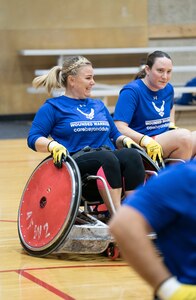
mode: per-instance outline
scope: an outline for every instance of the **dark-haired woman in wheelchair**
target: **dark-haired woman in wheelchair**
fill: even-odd
[[[127,195],[131,193],[140,185],[144,183],[145,177],[145,171],[143,161],[139,152],[132,147],[139,147],[133,140],[121,134],[117,129],[109,112],[101,100],[94,99],[90,98],[91,90],[95,83],[94,78],[92,63],[84,57],[78,56],[73,56],[65,59],[62,67],[58,66],[53,67],[46,75],[39,76],[34,79],[33,84],[36,88],[44,86],[50,95],[53,89],[58,88],[64,88],[65,92],[63,95],[49,98],[40,108],[36,114],[29,132],[28,139],[28,146],[35,151],[42,152],[49,152],[52,154],[54,163],[57,168],[62,168],[62,160],[66,160],[66,155],[71,155],[75,160],[79,168],[82,179],[86,174],[102,176],[105,180],[109,189],[114,208],[117,209],[121,204],[121,194]],[[101,181],[97,180],[92,189],[88,183],[85,190],[86,196],[94,202],[93,198],[97,192],[109,210],[110,214],[113,212],[109,203],[107,194],[104,185]]]
[[[148,155],[155,161],[156,157],[150,149],[156,149],[157,152],[161,152],[166,161],[176,161],[181,160],[186,161],[195,157],[196,153],[196,131],[191,132],[187,129],[183,128],[176,128],[175,123],[174,92],[173,86],[169,82],[171,78],[173,65],[171,58],[167,53],[160,51],[155,51],[147,56],[147,60],[144,68],[137,74],[135,79],[127,84],[121,89],[114,113],[114,121],[120,132],[128,136],[145,149]]]

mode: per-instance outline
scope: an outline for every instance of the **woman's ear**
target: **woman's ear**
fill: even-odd
[[[146,74],[147,75],[148,75],[150,70],[150,67],[147,65],[145,65],[145,69],[144,67]]]
[[[75,81],[75,77],[71,75],[68,75],[67,80],[70,85],[73,86]]]

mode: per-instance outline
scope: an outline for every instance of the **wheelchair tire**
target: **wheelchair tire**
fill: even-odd
[[[145,169],[154,171],[158,173],[161,169],[161,167],[157,164],[148,156],[146,152],[135,148],[140,154],[142,158]]]
[[[19,238],[22,246],[27,253],[33,256],[42,257],[47,255],[60,248],[61,244],[63,244],[74,223],[78,213],[81,199],[81,179],[80,172],[74,160],[69,155],[64,162],[63,160],[62,168],[59,169],[54,166],[53,162],[53,158],[50,156],[45,159],[35,168],[25,186],[21,199],[18,212],[18,224],[17,222]]]

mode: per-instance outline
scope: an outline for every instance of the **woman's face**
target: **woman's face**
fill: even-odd
[[[148,86],[151,90],[156,91],[157,91],[164,88],[169,81],[170,81],[172,73],[172,66],[173,68],[172,62],[171,60],[165,57],[159,57],[161,58],[156,58],[154,63],[151,69],[147,65],[145,69],[146,70],[146,74],[145,79]]]
[[[88,97],[90,97],[92,88],[95,83],[94,78],[93,80],[94,74],[93,69],[91,65],[84,65],[86,66],[81,66],[78,70],[78,71],[77,75],[70,75],[70,79],[69,83],[70,83],[69,87],[71,90],[71,94],[77,99],[84,99]]]

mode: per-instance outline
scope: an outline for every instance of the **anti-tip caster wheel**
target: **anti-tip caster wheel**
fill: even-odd
[[[120,257],[120,255],[119,248],[114,244],[112,243],[108,246],[107,251],[107,255],[111,260],[115,260]]]

